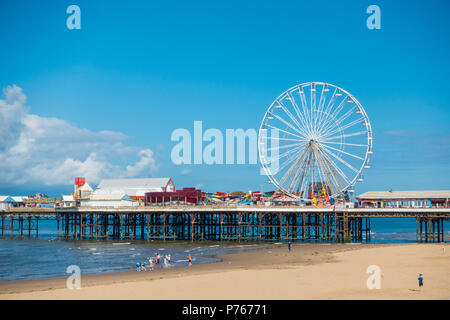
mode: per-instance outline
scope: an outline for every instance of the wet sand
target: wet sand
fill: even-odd
[[[222,262],[139,272],[134,271],[95,275],[82,275],[81,282],[82,289],[72,290],[66,288],[66,278],[8,282],[0,283],[0,300],[7,299],[450,299],[450,247],[443,253],[442,244],[295,244],[289,252],[286,244],[280,245],[273,244],[266,249],[225,255],[221,256]],[[365,284],[370,275],[365,272],[369,265],[378,265],[381,269],[381,289],[369,290]],[[420,292],[417,283],[418,273],[424,273],[424,288]]]

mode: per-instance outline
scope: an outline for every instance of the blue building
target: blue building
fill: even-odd
[[[6,210],[10,208],[23,207],[25,204],[25,202],[28,197],[22,196],[12,196],[6,195],[4,196],[0,196],[0,210]]]

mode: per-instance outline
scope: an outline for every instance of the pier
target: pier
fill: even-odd
[[[424,208],[370,208],[340,209],[333,207],[314,208],[310,207],[260,207],[256,206],[242,207],[182,206],[149,206],[151,207],[91,208],[87,207],[71,208],[17,208],[0,211],[0,237],[39,237],[39,220],[56,220],[58,237],[69,239],[109,239],[132,240],[182,240],[199,241],[203,240],[224,241],[290,241],[295,242],[306,241],[329,242],[370,242],[371,220],[382,217],[389,218],[414,218],[416,222],[416,242],[444,242],[444,221],[450,221],[450,209]]]

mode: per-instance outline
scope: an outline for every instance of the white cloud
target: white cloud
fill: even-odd
[[[110,131],[95,132],[80,128],[63,119],[42,117],[28,112],[25,106],[26,98],[21,88],[14,85],[2,90],[6,99],[0,101],[0,184],[36,184],[53,185],[72,184],[74,176],[84,176],[88,182],[95,183],[104,178],[119,177],[147,177],[156,171],[157,167],[152,150],[126,145],[127,136],[121,133]]]

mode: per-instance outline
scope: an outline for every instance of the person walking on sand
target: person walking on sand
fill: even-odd
[[[291,251],[291,241],[289,241],[288,244],[288,250]]]
[[[171,261],[171,256],[169,253],[167,257],[168,258],[168,262],[170,265]]]
[[[189,254],[187,258],[188,258],[188,265],[191,266],[192,264],[192,258],[190,254]]]
[[[136,263],[136,271],[141,271],[141,265],[138,261],[138,263]]]
[[[423,284],[423,274],[419,274],[418,280],[419,288],[422,292]]]
[[[141,266],[141,270],[146,271],[145,264],[147,263],[144,261],[142,261]]]

